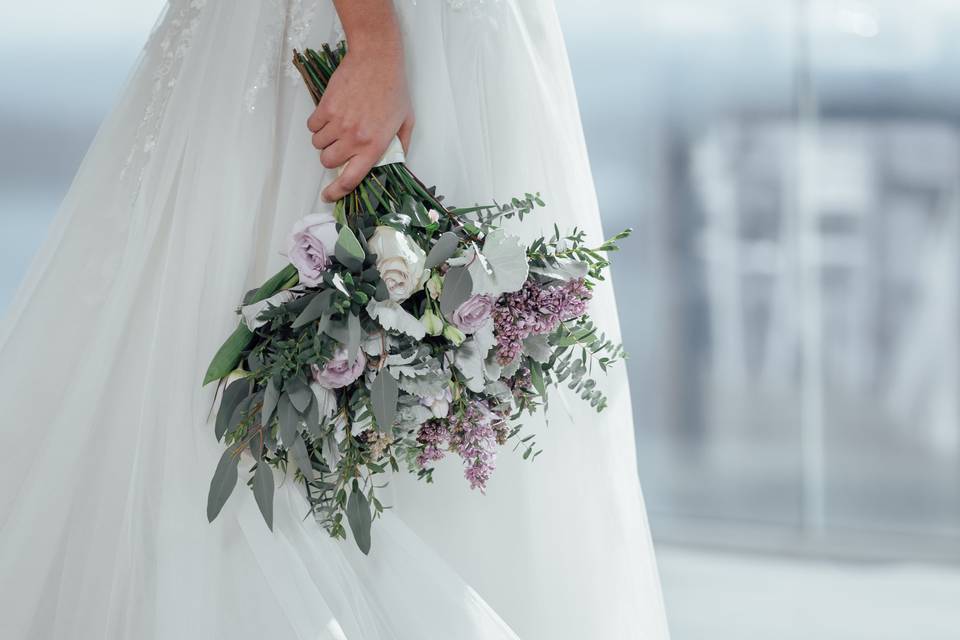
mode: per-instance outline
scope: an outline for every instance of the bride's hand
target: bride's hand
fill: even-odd
[[[349,51],[333,75],[319,104],[308,120],[314,146],[321,151],[321,163],[331,169],[346,164],[340,176],[324,189],[322,197],[330,203],[338,200],[351,192],[381,158],[394,136],[398,136],[405,151],[408,147],[414,121],[405,75],[402,47],[398,29],[392,34],[384,34],[381,28],[368,39],[348,35]]]

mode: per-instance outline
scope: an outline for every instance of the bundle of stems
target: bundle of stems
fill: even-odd
[[[374,167],[355,190],[336,203],[335,214],[341,223],[348,224],[356,220],[363,213],[374,214],[378,212],[399,211],[404,205],[404,199],[412,197],[414,201],[442,213],[450,213],[436,196],[434,190],[426,187],[402,162]],[[347,52],[346,43],[341,41],[335,48],[324,43],[320,51],[308,48],[303,52],[294,50],[293,63],[300,73],[315,103],[319,104],[333,74]]]

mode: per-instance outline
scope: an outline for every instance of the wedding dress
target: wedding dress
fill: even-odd
[[[0,468],[0,638],[155,639],[499,639],[667,639],[661,595],[636,470],[628,389],[621,368],[604,378],[611,406],[600,416],[558,390],[548,419],[531,426],[545,452],[532,464],[505,449],[486,495],[468,490],[455,461],[438,469],[434,485],[401,474],[391,480],[393,507],[374,528],[372,553],[363,557],[350,541],[333,541],[306,513],[304,500],[289,480],[277,489],[274,532],[267,530],[248,491],[238,489],[213,525],[204,518],[207,486],[221,450],[207,421],[214,390],[199,386],[206,363],[237,320],[231,312],[246,289],[283,265],[281,251],[293,222],[317,207],[318,189],[328,181],[304,126],[312,103],[290,64],[291,49],[334,41],[343,36],[329,0],[171,0],[146,45],[121,99],[97,136],[0,331],[0,430],[6,454]],[[415,171],[460,205],[539,190],[550,208],[525,221],[519,232],[530,237],[553,225],[580,226],[598,240],[602,234],[570,73],[554,7],[548,0],[398,0],[417,124],[407,161]],[[601,287],[591,310],[609,332],[618,334],[613,292]]]

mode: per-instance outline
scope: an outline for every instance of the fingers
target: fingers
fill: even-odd
[[[410,141],[415,123],[414,117],[411,114],[404,122],[397,134],[405,154],[409,152]]]
[[[315,148],[322,151],[332,144],[337,140],[338,136],[332,123],[328,123],[312,135],[312,143]]]
[[[321,162],[323,166],[329,169],[337,168],[348,162],[346,161],[356,154],[356,150],[351,148],[348,142],[342,139],[333,142],[324,148],[320,156]]]
[[[307,127],[312,133],[316,133],[322,129],[330,120],[330,114],[321,100],[321,102],[307,120]]]
[[[322,197],[328,202],[334,202],[346,196],[356,188],[378,160],[380,156],[374,157],[368,154],[355,155],[346,163],[340,176],[323,190]]]

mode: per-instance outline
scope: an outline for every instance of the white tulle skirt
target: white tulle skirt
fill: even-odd
[[[455,460],[440,468],[432,486],[403,475],[392,479],[394,508],[376,525],[371,556],[362,557],[351,542],[332,541],[306,514],[305,502],[289,481],[278,489],[274,532],[267,531],[248,491],[238,490],[213,525],[205,521],[206,489],[221,450],[207,421],[214,392],[199,385],[209,357],[237,320],[231,312],[246,289],[283,265],[281,250],[293,221],[315,209],[319,188],[328,181],[304,126],[312,103],[289,66],[290,48],[336,40],[341,34],[329,1],[171,0],[141,56],[121,100],[98,134],[0,333],[0,433],[6,454],[0,468],[0,638],[164,639],[323,639],[666,639],[667,633],[654,558],[637,478],[628,389],[622,370],[605,379],[611,406],[600,416],[559,392],[547,420],[533,426],[545,451],[532,465],[504,450],[486,496],[469,491]],[[602,232],[565,52],[554,9],[549,0],[398,0],[418,123],[408,160],[416,172],[461,206],[538,189],[551,206],[520,229],[529,237],[554,224],[581,227],[598,239]],[[592,310],[611,333],[618,333],[613,293],[602,288]]]

